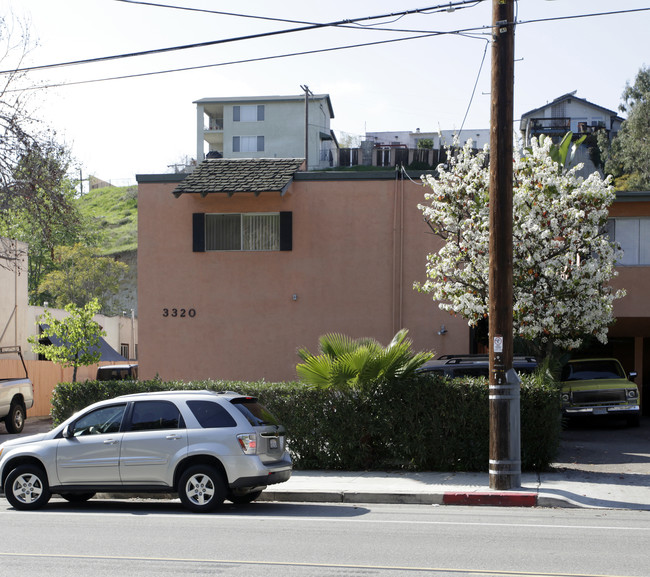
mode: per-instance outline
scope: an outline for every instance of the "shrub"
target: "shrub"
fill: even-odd
[[[298,383],[236,382],[216,381],[164,382],[159,379],[148,381],[113,381],[58,384],[52,402],[52,415],[56,425],[78,410],[95,401],[138,392],[183,389],[232,390],[256,397],[274,413],[288,430],[289,446],[296,469],[362,470],[469,471],[486,471],[489,459],[489,406],[487,381],[481,378],[448,380],[441,377],[417,375],[407,379],[379,380],[362,389],[318,389]],[[545,470],[554,459],[559,445],[561,410],[557,385],[545,377],[524,376],[521,391],[521,438],[523,470]]]

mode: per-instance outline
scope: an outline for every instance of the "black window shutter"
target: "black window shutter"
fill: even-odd
[[[285,212],[280,212],[280,251],[292,251],[292,212],[287,211]]]
[[[233,121],[235,122],[239,122],[240,120],[240,106],[236,105],[234,106],[233,107]]]
[[[193,213],[193,252],[205,252],[205,213]]]

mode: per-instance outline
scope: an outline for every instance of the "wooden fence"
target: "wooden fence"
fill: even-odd
[[[73,368],[64,368],[49,361],[40,361],[26,360],[28,375],[34,386],[34,406],[27,411],[28,418],[46,416],[50,415],[52,392],[59,382],[68,382],[72,381]],[[1,359],[0,364],[0,378],[24,378],[24,372],[20,359]],[[77,373],[77,382],[95,378],[98,365],[94,364],[86,367],[79,367]],[[103,365],[116,363],[99,363]]]

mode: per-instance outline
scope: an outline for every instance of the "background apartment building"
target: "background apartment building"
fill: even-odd
[[[305,95],[207,98],[195,101],[197,108],[197,162],[209,158],[305,158],[305,146],[307,142],[307,170],[328,168],[336,165],[338,156],[336,139],[330,128],[330,122],[334,115],[329,94],[315,95],[310,94],[306,106]]]

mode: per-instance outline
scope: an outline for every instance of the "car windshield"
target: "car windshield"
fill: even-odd
[[[252,426],[271,425],[279,426],[279,423],[275,416],[271,413],[254,398],[246,397],[233,399],[231,402],[247,419]]]
[[[597,361],[588,361],[571,363],[565,366],[562,372],[561,381],[589,380],[600,379],[615,379],[626,378],[618,362],[610,360],[599,360]]]

